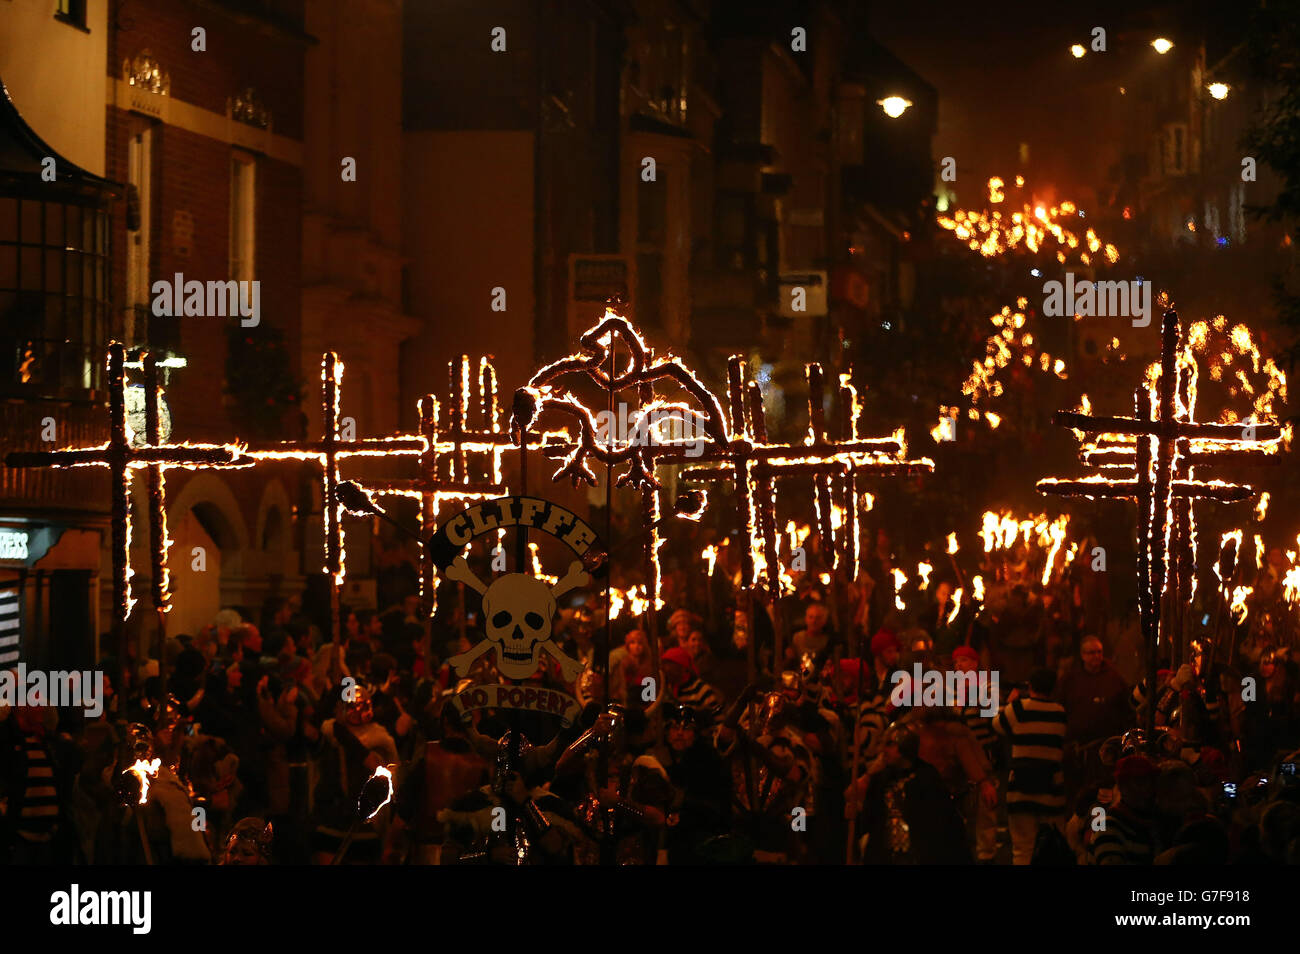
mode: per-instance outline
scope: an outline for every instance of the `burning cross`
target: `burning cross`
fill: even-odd
[[[1160,376],[1154,394],[1142,386],[1135,390],[1135,417],[1105,417],[1059,410],[1054,416],[1055,423],[1089,434],[1134,436],[1133,476],[1116,479],[1099,476],[1076,479],[1044,478],[1036,484],[1040,492],[1057,495],[1134,500],[1138,506],[1138,579],[1139,609],[1147,654],[1148,694],[1154,701],[1161,616],[1158,597],[1182,571],[1178,565],[1169,573],[1170,535],[1176,520],[1174,503],[1179,500],[1208,499],[1233,503],[1252,498],[1257,492],[1250,485],[1196,480],[1190,475],[1192,466],[1233,460],[1243,452],[1264,453],[1267,442],[1280,440],[1281,430],[1277,423],[1244,425],[1200,423],[1191,420],[1194,395],[1194,371],[1189,367],[1187,381],[1179,361],[1181,334],[1177,313],[1171,310],[1163,314]],[[1127,462],[1125,452],[1108,448],[1085,458],[1091,463]],[[1147,710],[1147,731],[1154,728],[1154,703]]]
[[[830,553],[831,569],[844,563],[855,577],[859,566],[858,480],[874,476],[909,476],[933,471],[934,463],[928,459],[907,459],[902,428],[886,438],[862,438],[858,432],[861,409],[849,372],[839,376],[840,408],[839,439],[828,438],[824,406],[824,377],[820,364],[811,363],[804,368],[808,385],[809,431],[804,444],[782,444],[769,441],[761,390],[755,381],[744,382],[742,356],[734,355],[729,359],[728,378],[729,413],[733,437],[724,457],[730,457],[729,466],[690,467],[681,474],[685,480],[732,480],[740,498],[740,515],[750,541],[749,551],[742,554],[742,588],[754,587],[757,575],[756,553],[763,552],[763,581],[770,601],[780,597],[780,570],[777,559],[778,538],[776,477],[813,476],[819,536]],[[776,652],[782,652],[781,635],[778,631]],[[840,533],[836,533],[837,514]]]
[[[448,502],[484,500],[507,495],[510,491],[502,477],[502,456],[513,447],[510,437],[501,425],[497,396],[496,374],[489,358],[481,358],[479,363],[478,400],[482,429],[471,429],[466,426],[471,408],[469,358],[462,354],[456,361],[449,363],[448,423],[445,429],[440,428],[440,403],[435,395],[429,393],[419,401],[420,422],[419,434],[425,443],[419,462],[419,476],[413,479],[370,481],[365,488],[376,495],[406,496],[420,500],[421,539],[425,538],[425,529],[436,527],[442,504]],[[421,592],[426,598],[430,616],[436,609],[436,596],[440,580],[426,554],[421,563]],[[471,476],[468,453],[485,453],[491,457],[490,474],[487,478]]]
[[[164,502],[164,470],[173,467],[201,468],[243,466],[251,464],[238,444],[162,444],[160,438],[157,374],[154,356],[144,355],[146,441],[132,444],[127,422],[125,392],[125,348],[118,342],[109,346],[107,360],[110,430],[108,443],[94,447],[35,452],[13,452],[6,457],[7,467],[60,467],[97,466],[109,468],[111,483],[111,554],[113,569],[113,588],[120,621],[128,618],[134,605],[130,581],[133,574],[130,559],[131,523],[130,479],[131,471],[147,467],[153,600],[161,615],[169,609],[166,518]]]
[[[395,437],[342,440],[339,429],[341,386],[344,368],[336,353],[327,351],[322,357],[322,384],[323,436],[320,440],[290,441],[259,445],[246,451],[247,456],[258,461],[291,459],[318,462],[322,470],[325,552],[324,571],[330,573],[335,596],[346,575],[344,536],[341,521],[343,510],[338,494],[340,459],[350,457],[415,456],[425,451],[425,438],[400,435]]]

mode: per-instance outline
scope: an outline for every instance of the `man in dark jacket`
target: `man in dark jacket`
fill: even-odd
[[[1101,640],[1094,636],[1087,636],[1081,642],[1081,663],[1077,663],[1066,672],[1058,685],[1057,700],[1065,707],[1067,719],[1066,740],[1080,746],[1124,732],[1131,725],[1131,713],[1128,707],[1129,688],[1116,668],[1104,658]]]

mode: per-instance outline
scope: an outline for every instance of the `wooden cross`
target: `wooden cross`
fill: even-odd
[[[809,431],[804,444],[782,444],[769,441],[761,392],[756,382],[743,380],[743,357],[734,354],[729,361],[728,397],[733,438],[730,448],[734,462],[731,467],[692,467],[682,472],[683,480],[731,480],[741,496],[741,516],[749,531],[750,553],[743,554],[742,585],[747,588],[755,584],[756,565],[752,555],[761,547],[764,557],[763,581],[769,603],[781,597],[781,574],[778,560],[777,477],[813,476],[815,489],[814,501],[819,537],[831,570],[846,565],[849,579],[855,579],[859,569],[859,479],[886,476],[908,476],[932,472],[935,464],[927,458],[908,460],[901,428],[888,438],[862,438],[858,432],[861,408],[849,373],[839,375],[840,416],[838,440],[828,437],[824,410],[824,375],[820,365],[812,362],[804,367],[808,389]],[[784,648],[782,628],[777,626],[775,651],[778,665]],[[834,516],[840,515],[840,533],[836,533]]]
[[[1189,611],[1194,594],[1197,559],[1195,536],[1195,497],[1177,496],[1172,503],[1173,524],[1170,531],[1171,583],[1165,589],[1172,644],[1171,666],[1175,668],[1182,662],[1186,643],[1190,636]],[[1194,468],[1230,464],[1253,466],[1276,465],[1282,463],[1280,431],[1270,427],[1261,430],[1268,437],[1260,438],[1261,427],[1256,424],[1249,443],[1236,434],[1231,440],[1218,437],[1180,438],[1175,479],[1191,478]],[[1084,443],[1079,456],[1084,463],[1104,468],[1136,471],[1137,438],[1112,435],[1108,440]],[[1176,420],[1190,423],[1195,421],[1197,368],[1190,349],[1184,349],[1176,405]],[[1251,426],[1242,424],[1243,433]]]
[[[110,529],[115,613],[113,629],[123,675],[128,669],[124,625],[137,601],[132,596],[131,536],[132,532],[130,483],[132,471],[144,468],[147,472],[151,598],[157,615],[160,685],[160,698],[166,697],[166,615],[170,610],[167,551],[171,542],[168,536],[165,505],[165,470],[174,466],[193,469],[247,466],[250,462],[237,444],[163,444],[161,435],[156,357],[146,352],[142,357],[145,397],[145,433],[142,440],[133,444],[127,421],[124,345],[114,342],[109,345],[107,361],[109,404],[109,441],[95,447],[36,452],[13,452],[6,457],[7,467],[57,467],[106,466],[110,473]]]
[[[1171,310],[1163,314],[1160,374],[1154,396],[1144,386],[1135,390],[1135,413],[1132,418],[1095,416],[1076,412],[1058,411],[1054,416],[1055,423],[1087,433],[1134,436],[1134,475],[1113,479],[1103,475],[1077,479],[1044,478],[1036,484],[1040,492],[1063,496],[1128,499],[1138,503],[1138,547],[1137,558],[1139,609],[1147,655],[1148,710],[1146,714],[1148,732],[1154,729],[1157,657],[1161,628],[1160,597],[1171,580],[1186,574],[1188,561],[1180,558],[1170,573],[1169,562],[1171,525],[1176,521],[1174,501],[1198,499],[1238,502],[1253,497],[1257,492],[1249,485],[1193,479],[1191,468],[1198,463],[1214,463],[1234,459],[1220,457],[1221,449],[1233,454],[1241,450],[1258,449],[1262,443],[1279,439],[1282,431],[1275,423],[1246,425],[1198,423],[1191,419],[1188,400],[1178,400],[1191,390],[1182,388],[1182,369],[1179,364],[1181,332],[1177,314]],[[1193,441],[1198,444],[1199,459],[1193,457]]]
[[[417,456],[425,451],[426,443],[423,437],[404,435],[383,438],[343,439],[340,433],[341,388],[344,366],[335,352],[325,352],[322,357],[322,380],[321,395],[323,418],[322,437],[317,440],[287,441],[253,445],[244,453],[255,461],[286,460],[314,461],[320,465],[322,474],[324,537],[324,571],[330,575],[332,639],[339,640],[339,589],[346,576],[345,536],[342,526],[343,506],[339,499],[338,488],[340,481],[339,460],[351,457]]]
[[[131,520],[130,478],[132,471],[147,467],[149,484],[150,552],[152,567],[152,593],[155,606],[164,613],[169,607],[166,552],[167,544],[163,470],[173,467],[199,468],[245,466],[250,463],[238,444],[163,444],[160,438],[156,361],[152,355],[144,355],[146,439],[133,445],[127,421],[125,393],[125,348],[118,342],[108,348],[109,442],[94,447],[32,452],[12,452],[5,459],[9,467],[59,467],[98,466],[110,469],[111,547],[114,595],[120,621],[127,620],[136,601],[131,594],[132,567],[130,558]]]
[[[468,355],[449,363],[448,413],[445,429],[440,418],[441,403],[434,394],[426,394],[419,403],[419,434],[426,444],[419,461],[418,478],[371,481],[364,488],[377,496],[389,495],[410,497],[420,501],[421,540],[436,527],[442,503],[490,499],[510,494],[502,475],[503,454],[514,446],[503,426],[497,399],[496,373],[489,357],[480,358],[476,402],[472,401]],[[427,556],[421,559],[421,595],[430,618],[437,609],[437,591],[442,581]],[[473,453],[490,455],[490,475],[471,474],[469,456]],[[473,403],[478,403],[479,428],[467,427]]]

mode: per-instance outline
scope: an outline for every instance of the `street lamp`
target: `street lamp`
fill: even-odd
[[[1165,55],[1174,45],[1171,41],[1164,37],[1160,37],[1152,40],[1151,45],[1159,55]]]
[[[900,117],[909,107],[913,105],[910,101],[902,97],[894,95],[877,101],[887,116],[895,119]]]
[[[1220,82],[1216,82],[1207,86],[1207,90],[1214,99],[1219,100],[1225,100],[1230,90],[1230,86]]]
[[[1070,47],[1071,54],[1076,58],[1082,58],[1086,52],[1085,47],[1079,44],[1075,44]]]

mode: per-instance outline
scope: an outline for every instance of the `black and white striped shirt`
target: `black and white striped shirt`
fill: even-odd
[[[1062,764],[1066,719],[1065,709],[1058,703],[1030,698],[1018,698],[1003,708],[994,722],[996,732],[1008,737],[1011,743],[1011,772],[1008,784],[1007,799],[1007,812],[1047,815],[1063,814],[1065,804]]]
[[[1097,865],[1148,865],[1152,863],[1155,853],[1155,841],[1150,823],[1141,818],[1118,808],[1106,814],[1104,828],[1093,835],[1088,846],[1090,860]]]
[[[34,735],[26,734],[23,740],[27,764],[25,788],[22,794],[21,810],[15,826],[19,835],[28,841],[44,841],[49,839],[57,826],[59,808],[54,779],[54,768],[43,741]]]
[[[679,704],[694,708],[701,718],[713,725],[721,723],[723,712],[722,698],[712,686],[697,678],[691,678],[677,690],[677,700]]]

